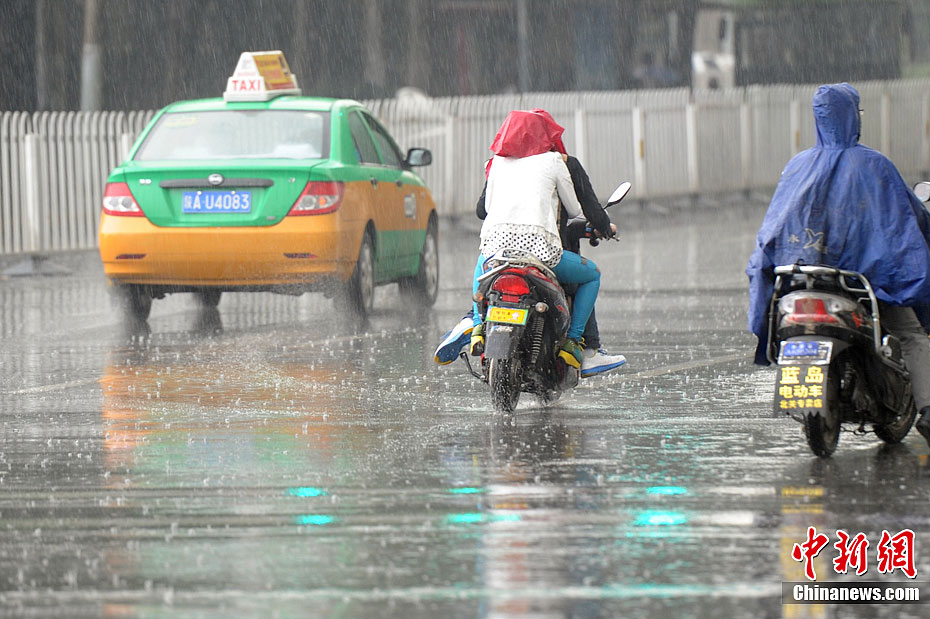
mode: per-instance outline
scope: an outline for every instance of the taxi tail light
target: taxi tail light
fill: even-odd
[[[336,211],[340,206],[344,191],[344,183],[332,181],[309,181],[288,213],[289,216],[326,214]]]
[[[102,205],[105,214],[115,216],[131,216],[142,217],[144,214],[136,202],[131,192],[127,183],[115,182],[111,182],[106,184]]]

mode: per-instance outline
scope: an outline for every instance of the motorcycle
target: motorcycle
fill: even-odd
[[[858,426],[854,431],[863,435],[869,426],[880,439],[890,444],[900,442],[910,430],[916,415],[910,380],[897,337],[883,332],[878,301],[870,283],[863,274],[827,266],[794,264],[775,267],[774,293],[769,308],[769,344],[766,355],[778,367],[774,407],[776,414],[785,414],[803,424],[808,445],[815,455],[827,458],[835,451],[843,424]]]
[[[471,374],[489,385],[493,404],[497,411],[513,412],[522,393],[532,393],[545,405],[560,398],[561,393],[576,386],[579,380],[579,370],[566,364],[558,355],[567,335],[571,319],[571,303],[552,270],[529,253],[513,249],[503,249],[486,260],[484,273],[478,278],[479,286],[475,298],[484,327],[485,343],[479,372],[473,368],[467,354],[461,354]],[[588,237],[592,246],[599,244],[586,221],[577,218],[568,223],[568,231],[577,239]],[[631,184],[625,181],[612,193],[604,207],[608,208],[621,201],[630,190]]]

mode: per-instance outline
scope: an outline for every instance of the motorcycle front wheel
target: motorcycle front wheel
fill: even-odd
[[[491,391],[492,401],[495,409],[500,412],[513,412],[519,400],[520,392],[519,362],[511,359],[492,359],[489,364],[488,381]]]

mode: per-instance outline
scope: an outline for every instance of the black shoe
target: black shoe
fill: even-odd
[[[920,413],[920,417],[914,426],[924,438],[930,447],[930,405],[921,409]]]

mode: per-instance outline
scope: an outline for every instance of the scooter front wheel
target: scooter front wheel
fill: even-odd
[[[492,402],[496,410],[500,412],[513,412],[519,400],[520,394],[519,362],[509,359],[491,359],[488,372],[488,382],[491,389]]]

